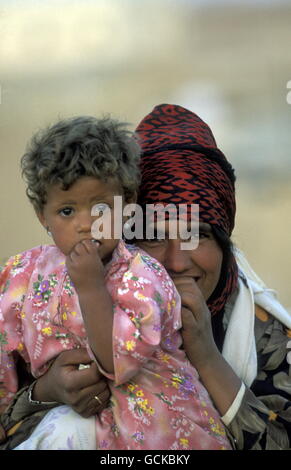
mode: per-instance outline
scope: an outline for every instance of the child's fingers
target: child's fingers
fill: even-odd
[[[89,252],[86,245],[85,246],[84,242],[78,242],[73,248],[69,254],[68,256],[69,258],[72,262],[76,262],[79,258],[89,253]]]
[[[80,241],[82,242],[78,242],[74,247],[72,251],[72,253],[74,253],[79,256],[83,255],[88,252],[88,251],[84,242],[86,241]]]
[[[85,254],[90,254],[97,253],[98,249],[99,243],[95,243],[88,239],[86,239],[79,242],[74,246],[69,255],[69,256],[72,260],[78,258],[76,257],[87,255]]]
[[[68,269],[72,268],[75,265],[79,258],[79,256],[76,252],[72,251],[67,257],[66,264]]]
[[[90,239],[91,240],[87,239],[81,242],[83,247],[86,251],[88,253],[96,252],[97,251],[97,247],[95,243]]]

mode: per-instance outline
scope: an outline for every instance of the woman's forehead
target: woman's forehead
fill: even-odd
[[[196,230],[198,232],[203,230],[204,231],[211,232],[212,230],[210,224],[197,220],[190,221],[186,221],[182,219],[177,219],[173,220],[162,220],[158,221],[150,222],[148,226],[156,229],[157,230],[164,231],[167,235],[171,230],[178,229],[185,229],[192,232]]]

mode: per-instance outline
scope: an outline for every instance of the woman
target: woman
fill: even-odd
[[[184,343],[188,356],[213,400],[238,449],[269,449],[290,448],[291,430],[291,386],[290,367],[287,361],[287,346],[291,323],[290,316],[253,272],[240,252],[234,249],[237,261],[234,257],[230,239],[235,217],[234,174],[224,155],[218,150],[213,136],[209,128],[198,116],[179,106],[163,105],[155,108],[140,124],[137,129],[142,144],[142,177],[139,201],[141,205],[152,203],[199,203],[200,241],[198,249],[191,251],[181,251],[178,240],[142,241],[140,245],[164,265],[174,281],[182,298],[183,309]]]
[[[210,129],[198,116],[179,106],[162,105],[156,107],[141,123],[137,129],[143,151],[142,162],[142,180],[139,202],[142,206],[148,203],[199,203],[200,213],[200,244],[197,250],[181,250],[180,239],[150,240],[139,241],[139,245],[164,264],[175,283],[182,299],[183,333],[184,344],[189,358],[198,371],[201,379],[221,415],[236,449],[287,449],[291,447],[291,388],[290,367],[287,361],[288,330],[291,326],[290,316],[277,301],[272,292],[268,290],[252,271],[239,251],[235,250],[235,259],[230,239],[235,216],[234,177],[232,168],[217,147]],[[102,393],[102,402],[106,399],[103,380],[96,383],[96,371],[93,367],[80,371],[78,367],[80,363],[91,363],[84,350],[63,352],[56,360],[47,374],[37,381],[33,389],[33,395],[25,388],[16,400],[16,406],[11,407],[10,425],[29,413],[29,408],[48,409],[54,404],[41,405],[38,401],[65,403],[71,406],[79,415],[88,416],[99,411],[97,405],[92,411],[92,397]],[[22,413],[15,413],[20,402],[24,407]]]

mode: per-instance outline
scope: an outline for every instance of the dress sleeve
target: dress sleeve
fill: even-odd
[[[266,314],[265,318],[261,320],[256,317],[256,338],[258,358],[258,376],[250,388],[245,388],[241,402],[237,412],[227,427],[235,443],[237,450],[278,450],[291,448],[291,368],[288,353],[291,331],[286,329],[283,325],[272,317]]]
[[[0,405],[7,405],[11,400],[18,389],[18,381],[16,367],[16,358],[19,354],[26,359],[27,355],[23,340],[21,318],[23,302],[29,280],[28,270],[30,254],[25,253],[15,256],[9,259],[4,267],[0,271]]]
[[[180,311],[180,298],[165,270],[156,264],[154,269],[150,269],[141,255],[136,255],[129,268],[123,276],[122,281],[111,294],[114,305],[113,338],[114,376],[105,375],[115,381],[115,386],[131,380],[157,351],[162,349],[169,352],[176,347],[181,338],[177,330],[181,328]]]

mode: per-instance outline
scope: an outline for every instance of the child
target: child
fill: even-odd
[[[180,348],[181,340],[180,298],[165,269],[141,250],[114,238],[100,240],[96,243],[92,240],[91,229],[94,219],[91,215],[92,207],[111,208],[112,222],[114,218],[114,196],[122,196],[124,204],[134,201],[139,182],[139,148],[133,136],[119,123],[110,119],[96,119],[89,117],[80,117],[59,122],[34,138],[30,148],[22,159],[22,170],[27,183],[27,194],[41,223],[52,236],[55,245],[37,247],[11,258],[2,270],[0,287],[1,391],[1,404],[8,404],[18,389],[18,383],[14,356],[17,352],[30,366],[32,375],[38,377],[45,373],[60,351],[86,346],[103,374],[108,378],[112,395],[111,405],[95,417],[96,449],[230,449],[222,423],[195,371]]]

